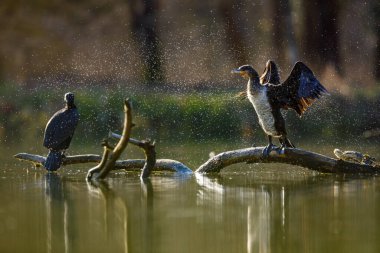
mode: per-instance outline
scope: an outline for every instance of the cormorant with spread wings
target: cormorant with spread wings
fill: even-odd
[[[247,89],[247,95],[255,110],[258,116],[260,125],[268,137],[268,144],[264,150],[263,155],[268,156],[271,151],[275,147],[272,142],[272,137],[278,137],[281,144],[281,148],[289,147],[294,148],[294,146],[287,137],[285,125],[285,121],[281,113],[281,109],[294,109],[300,117],[313,102],[324,94],[329,94],[323,86],[316,78],[311,70],[303,62],[297,62],[293,68],[288,78],[281,84],[280,78],[276,64],[272,61],[268,61],[264,72],[261,78],[251,65],[244,65],[236,69],[232,70],[232,73],[236,73],[248,80]]]

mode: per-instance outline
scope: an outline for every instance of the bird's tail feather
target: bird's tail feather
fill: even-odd
[[[59,169],[62,163],[62,151],[50,150],[45,162],[44,166],[47,170],[51,171],[55,171],[55,170]]]

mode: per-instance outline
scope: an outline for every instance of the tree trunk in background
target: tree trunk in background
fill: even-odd
[[[273,27],[272,46],[271,51],[275,53],[273,60],[277,61],[280,66],[289,65],[293,65],[297,61],[298,57],[297,47],[294,33],[294,29],[292,21],[291,10],[289,0],[272,0],[271,4],[273,16]]]
[[[158,8],[158,0],[128,0],[127,2],[130,8],[132,29],[135,41],[139,47],[140,52],[144,65],[144,79],[150,84],[155,84],[164,81],[164,73],[162,63],[161,52],[159,46],[159,40],[156,27],[156,23],[157,17],[156,12]]]
[[[380,81],[380,30],[379,32],[378,30],[377,35],[376,51],[375,60],[374,69],[374,73],[376,80]]]
[[[339,9],[339,1],[323,0],[320,1],[321,7],[321,20],[320,20],[322,28],[321,32],[322,32],[320,40],[320,49],[322,53],[322,62],[326,61],[333,64],[336,70],[341,74],[342,72],[340,61],[339,38],[339,25],[338,21]]]
[[[339,40],[338,17],[340,8],[339,1],[318,0],[312,1],[305,1],[303,3],[304,17],[303,38],[302,43],[304,44],[303,53],[306,58],[316,68],[322,68],[328,64],[332,64],[338,73],[342,74],[341,64],[340,63]]]
[[[379,81],[380,79],[380,2],[378,1],[373,4],[374,27],[374,31],[376,36],[376,38],[375,57],[373,70],[375,78]]]
[[[5,81],[4,70],[4,66],[2,56],[0,53],[0,86],[2,86],[4,81]]]
[[[233,5],[241,6],[241,0],[236,1],[232,0],[222,0],[218,2],[218,10],[220,14],[223,19],[224,28],[227,36],[226,40],[229,52],[231,52],[234,61],[236,65],[242,65],[248,63],[248,59],[245,51],[246,49],[244,45],[244,38],[242,30],[243,25],[239,20],[239,14],[238,12],[239,8],[235,9]]]

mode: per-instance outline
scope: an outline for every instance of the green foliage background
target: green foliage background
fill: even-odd
[[[264,145],[266,141],[263,133],[259,126],[252,107],[247,99],[241,100],[234,98],[236,91],[224,91],[216,95],[208,92],[198,93],[194,92],[185,94],[172,92],[156,93],[135,93],[125,90],[120,92],[116,89],[85,89],[75,91],[76,103],[80,111],[81,119],[73,141],[82,144],[89,144],[98,143],[107,136],[109,130],[120,132],[123,118],[122,105],[125,98],[129,97],[132,101],[135,126],[131,135],[142,139],[149,138],[159,141],[190,141],[194,142],[215,141],[236,141],[259,145]],[[334,94],[326,96],[312,106],[301,119],[292,111],[286,112],[288,134],[295,143],[302,139],[312,141],[316,144],[341,140],[351,141],[362,140],[364,131],[380,128],[380,93],[370,96],[364,94],[349,98]],[[60,88],[47,92],[43,89],[25,90],[21,91],[10,86],[2,85],[0,89],[1,94],[0,137],[2,144],[12,145],[42,140],[45,124],[53,113],[63,107],[63,95],[66,91]],[[370,140],[378,141],[379,137]]]

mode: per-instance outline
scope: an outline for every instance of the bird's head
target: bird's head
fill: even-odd
[[[238,68],[231,71],[231,73],[238,74],[240,74],[243,78],[247,79],[254,78],[258,78],[258,73],[254,70],[252,66],[248,65],[243,65]]]
[[[74,103],[74,94],[70,92],[69,92],[65,94],[64,97],[64,101],[69,105],[73,105]]]

